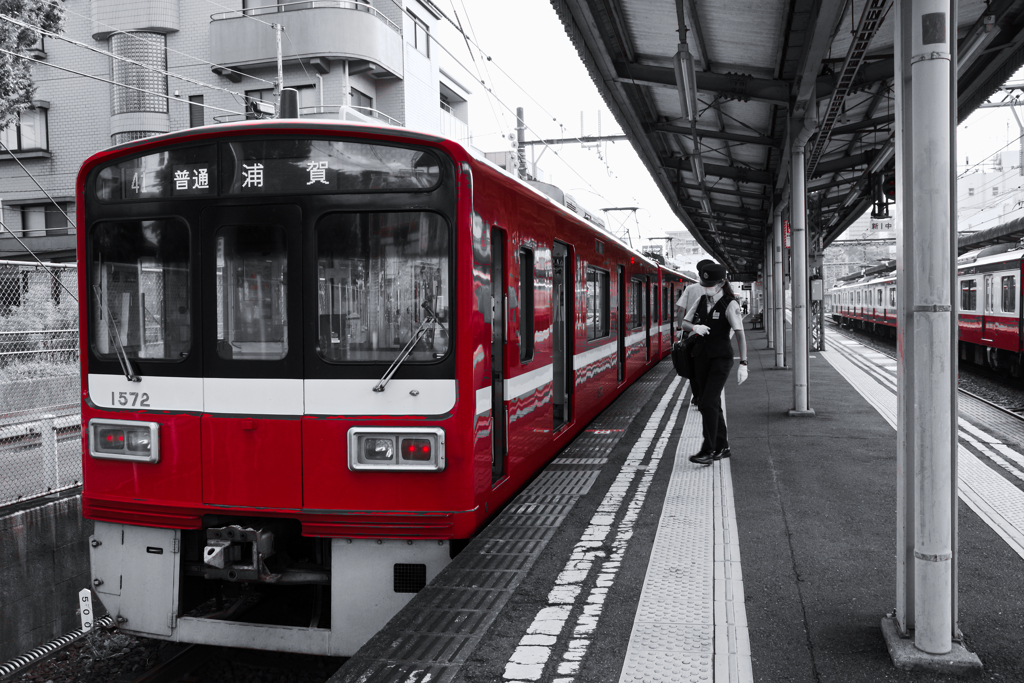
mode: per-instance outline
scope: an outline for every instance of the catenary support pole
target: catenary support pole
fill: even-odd
[[[806,227],[805,150],[806,137],[798,134],[791,152],[791,209],[793,344],[793,386],[794,406],[788,413],[792,416],[813,416],[814,412],[808,405],[809,354],[808,349],[808,260]],[[813,118],[800,124],[801,131],[813,131]]]
[[[898,392],[897,453],[897,576],[895,617],[882,619],[883,632],[895,666],[953,673],[982,673],[981,661],[958,642],[957,575],[957,333],[952,298],[955,287],[956,233],[952,218],[956,215],[955,179],[956,75],[956,5],[954,0],[897,0],[895,8],[896,173],[898,212],[897,252]]]
[[[774,216],[773,237],[773,316],[776,368],[785,367],[784,294],[783,266],[782,262],[783,254],[782,214],[779,210]]]

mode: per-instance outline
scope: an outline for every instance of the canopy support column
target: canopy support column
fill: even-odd
[[[808,391],[809,382],[808,267],[806,216],[805,155],[804,145],[814,128],[813,101],[804,120],[799,123],[799,133],[793,143],[791,154],[791,231],[792,247],[793,375],[794,406],[789,412],[789,416],[812,417],[816,414],[809,406]],[[797,130],[798,122],[793,122],[791,130]]]

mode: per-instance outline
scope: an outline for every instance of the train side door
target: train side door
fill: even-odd
[[[504,392],[505,343],[506,339],[505,323],[507,302],[505,284],[505,232],[498,228],[491,228],[491,300],[492,310],[491,323],[492,331],[491,348],[492,460],[492,484],[504,476],[507,451],[506,418],[506,408]]]
[[[572,301],[573,286],[572,282],[568,246],[559,242],[554,242],[553,255],[553,281],[552,302],[553,350],[552,354],[553,372],[553,427],[556,431],[571,420],[571,409],[570,398],[574,382],[572,345],[573,327],[571,323],[574,309]]]
[[[646,361],[649,362],[651,358],[651,332],[652,310],[652,291],[650,277],[649,275],[645,280],[644,293],[643,312],[645,319],[646,355]]]
[[[984,275],[984,293],[983,310],[981,326],[981,338],[985,341],[992,341],[994,338],[994,334],[989,328],[992,321],[991,319],[995,314],[995,275]]]
[[[625,342],[626,322],[625,318],[626,314],[626,292],[623,266],[617,266],[617,273],[617,376],[618,382],[623,382],[625,375]]]

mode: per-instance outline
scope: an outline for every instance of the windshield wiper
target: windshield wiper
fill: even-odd
[[[416,344],[421,340],[428,330],[428,324],[432,327],[435,323],[441,326],[442,330],[447,331],[437,317],[435,312],[425,300],[420,306],[425,310],[427,314],[409,341],[404,347],[383,376],[373,388],[373,392],[383,392],[391,378],[411,353]]]
[[[124,347],[120,339],[120,334],[115,321],[110,311],[109,307],[103,300],[102,294],[98,285],[94,285],[94,290],[97,295],[98,300],[106,313],[113,332],[108,327],[108,335],[113,339],[115,348],[115,354],[128,381],[133,382],[141,382],[141,378],[135,373]]]

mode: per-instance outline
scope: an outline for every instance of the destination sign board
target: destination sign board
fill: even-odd
[[[441,181],[440,157],[427,150],[350,141],[301,138],[269,138],[171,149],[118,162],[101,169],[95,179],[95,193],[100,200],[120,201],[229,195],[249,196],[295,194],[416,191],[433,190]]]

